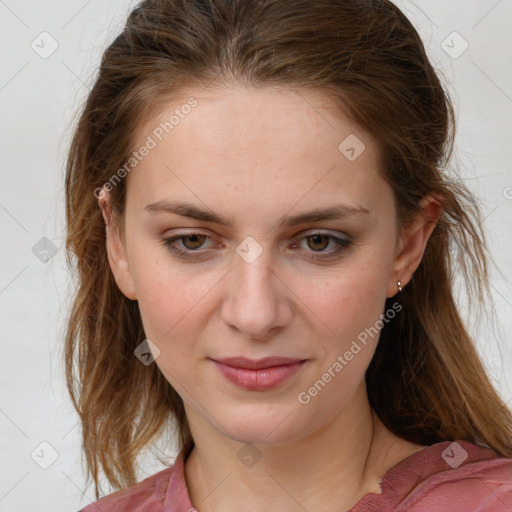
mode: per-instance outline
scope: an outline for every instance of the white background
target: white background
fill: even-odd
[[[76,511],[93,501],[92,488],[85,488],[81,462],[79,426],[65,389],[61,354],[63,325],[69,307],[68,288],[71,278],[66,269],[64,254],[64,205],[63,182],[65,154],[76,113],[89,88],[103,50],[121,28],[133,2],[89,0],[18,1],[0,0],[0,55],[1,169],[0,202],[0,306],[2,326],[2,356],[0,360],[0,511]],[[507,402],[512,403],[512,282],[512,187],[512,121],[512,0],[420,0],[398,2],[423,37],[434,65],[448,82],[458,115],[457,157],[470,188],[480,196],[494,264],[492,286],[498,322],[495,333],[487,323],[478,325],[467,318],[492,379]],[[30,47],[45,30],[59,43],[56,51],[44,60]],[[470,46],[459,58],[450,57],[441,45],[456,30]],[[44,264],[31,250],[42,237],[47,237],[57,247],[56,255]],[[49,462],[54,449],[59,457],[45,470],[30,457],[35,449],[40,463]],[[164,467],[145,462],[140,479]],[[446,41],[457,51],[464,42],[453,35]]]

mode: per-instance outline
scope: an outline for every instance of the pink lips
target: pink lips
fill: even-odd
[[[295,359],[282,357],[269,357],[257,360],[253,360],[241,357],[233,357],[216,360],[212,359],[216,366],[227,379],[236,385],[247,390],[262,391],[271,389],[278,386],[298,371],[306,360]]]

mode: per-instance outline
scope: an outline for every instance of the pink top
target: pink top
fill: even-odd
[[[391,511],[424,512],[512,512],[512,459],[497,457],[495,451],[464,441],[451,442],[446,441],[423,448],[403,460],[386,472],[381,481],[382,494],[368,493],[349,512],[386,512]],[[184,454],[183,449],[177,457],[174,464],[127,489],[119,490],[92,503],[78,512],[195,512],[190,500],[184,474]]]

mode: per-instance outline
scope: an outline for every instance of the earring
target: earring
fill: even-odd
[[[399,292],[402,292],[402,288],[401,283],[400,281],[397,281],[398,289]]]

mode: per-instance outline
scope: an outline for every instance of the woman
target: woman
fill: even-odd
[[[462,269],[473,298],[482,302],[486,288],[486,256],[478,209],[468,190],[446,173],[454,138],[453,108],[414,28],[395,5],[385,0],[146,0],[133,10],[123,31],[104,53],[99,75],[82,112],[69,153],[66,186],[69,256],[78,266],[79,280],[66,337],[66,371],[69,391],[81,419],[88,475],[94,479],[97,499],[100,466],[116,492],[82,509],[86,511],[257,511],[512,510],[512,415],[491,384],[455,304],[453,290],[455,272]],[[138,483],[135,469],[138,455],[175,425],[181,450],[173,465]]]

